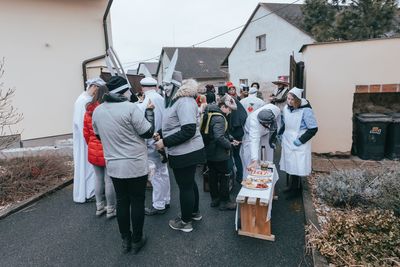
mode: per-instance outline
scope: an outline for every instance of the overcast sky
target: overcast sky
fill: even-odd
[[[191,46],[242,25],[247,21],[260,0],[153,0],[149,1],[139,0],[115,0],[111,9],[113,44],[115,49],[126,69],[135,68],[138,61],[148,59],[159,55],[163,46]],[[231,47],[242,29],[238,29],[228,34],[200,45],[202,47]],[[295,0],[276,0],[267,2],[284,3],[289,3]]]

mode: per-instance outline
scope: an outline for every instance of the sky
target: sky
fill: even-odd
[[[111,11],[111,18],[113,46],[125,69],[134,69],[140,61],[156,57],[160,54],[163,46],[191,46],[198,43],[245,24],[256,7],[260,0],[153,0],[149,1],[141,0],[114,0]],[[238,36],[242,28],[197,46],[202,47],[231,47]],[[273,3],[290,3],[295,0],[274,0]]]

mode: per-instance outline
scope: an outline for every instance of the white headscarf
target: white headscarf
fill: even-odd
[[[91,79],[90,79],[86,81],[86,85],[87,85],[86,89],[90,89],[89,88],[91,85],[102,86],[106,84],[104,80],[98,77],[95,78]]]
[[[288,92],[294,94],[297,98],[302,99],[302,93],[304,90],[305,89],[296,88],[298,87],[294,87]]]

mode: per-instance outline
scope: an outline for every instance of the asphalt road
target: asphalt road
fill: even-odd
[[[202,191],[202,181],[198,180],[200,188],[200,207],[204,220],[194,223],[194,231],[190,233],[177,232],[169,228],[168,221],[178,215],[178,191],[175,181],[171,180],[172,190],[171,209],[164,215],[145,217],[145,232],[148,237],[148,243],[138,255],[130,254],[122,255],[120,251],[121,242],[116,219],[108,220],[104,217],[95,217],[95,203],[78,204],[72,203],[72,186],[65,188],[37,202],[33,205],[0,221],[0,266],[153,266],[240,266],[244,267],[263,266],[311,266],[311,259],[305,255],[304,212],[301,197],[288,201],[279,191],[285,184],[285,179],[282,174],[276,188],[280,199],[274,201],[272,213],[272,233],[277,237],[275,242],[266,241],[237,235],[234,229],[234,211],[219,211],[209,207],[210,195]],[[147,191],[146,201],[149,205],[151,199],[151,191]]]

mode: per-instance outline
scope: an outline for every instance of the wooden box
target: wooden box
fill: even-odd
[[[245,197],[238,195],[236,200],[239,206],[240,216],[240,229],[238,229],[238,234],[257,238],[271,241],[275,241],[275,236],[271,234],[271,220],[267,221],[268,204],[268,200],[252,197]]]

